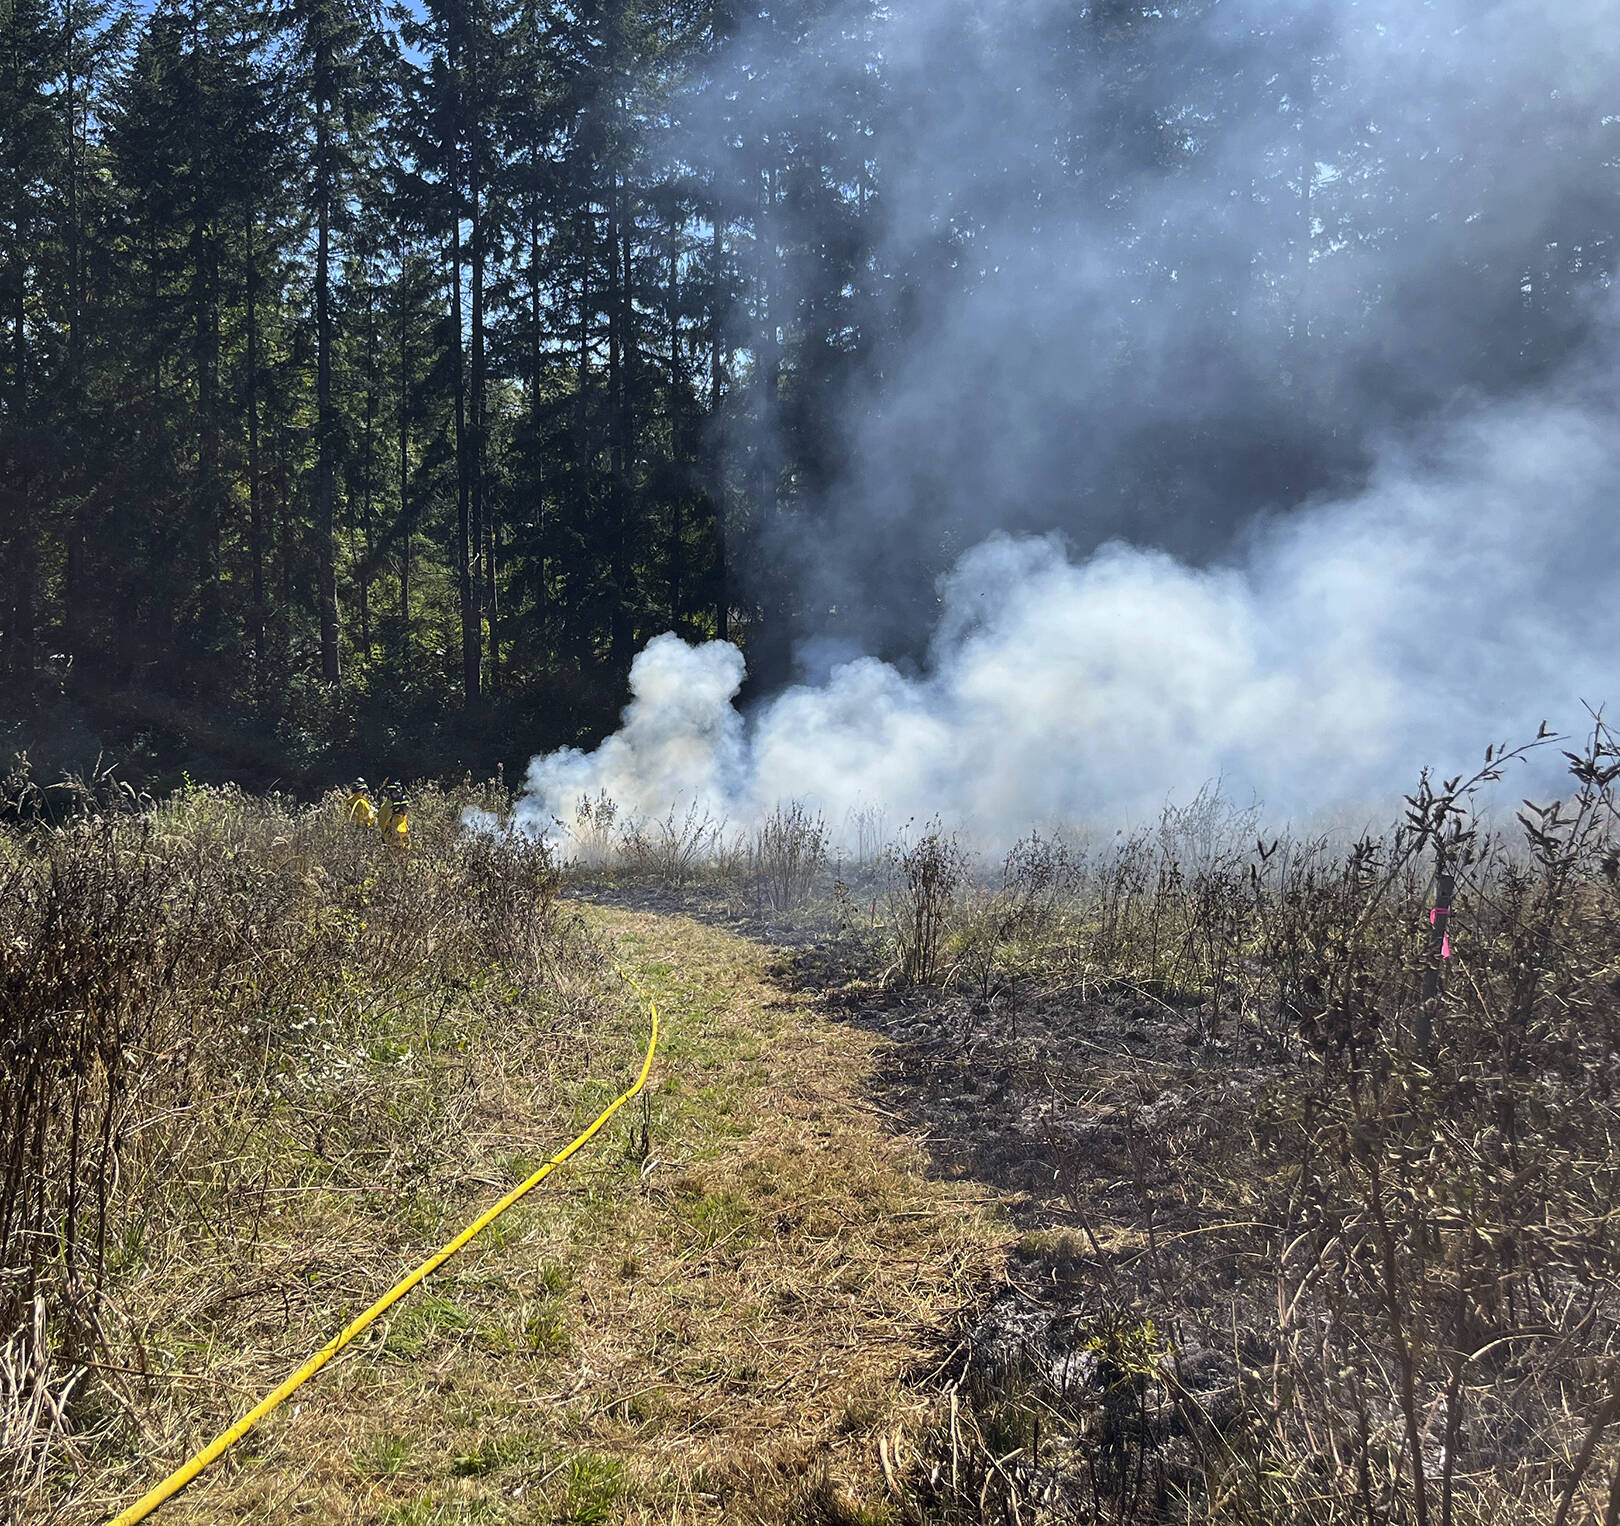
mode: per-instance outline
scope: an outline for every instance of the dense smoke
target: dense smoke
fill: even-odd
[[[1615,680],[1611,570],[1620,551],[1620,447],[1602,416],[1568,398],[1493,408],[1449,429],[1418,458],[1391,450],[1365,494],[1254,525],[1241,561],[1202,569],[1118,542],[1077,563],[1055,538],[993,537],[966,554],[941,587],[941,622],[922,678],[868,657],[837,666],[823,682],[789,688],[746,720],[731,706],[744,672],[735,646],[659,637],[637,658],[624,728],[590,756],[570,751],[535,761],[529,778],[531,819],[571,818],[578,798],[603,792],[642,818],[694,801],[713,815],[744,824],[780,800],[801,799],[822,810],[836,829],[861,809],[881,808],[891,822],[938,813],[986,844],[1006,844],[1035,822],[1123,820],[1216,780],[1243,801],[1256,792],[1271,814],[1318,816],[1329,806],[1384,806],[1426,760],[1446,769],[1474,762],[1486,742],[1527,738],[1543,719],[1578,727],[1580,697],[1598,698]]]
[[[693,801],[736,822],[793,797],[830,817],[875,805],[892,821],[935,812],[1000,842],[1047,818],[1102,820],[1143,811],[1212,780],[1280,815],[1388,800],[1425,762],[1448,769],[1548,718],[1570,727],[1616,687],[1606,594],[1620,558],[1606,201],[1613,197],[1620,88],[1620,6],[1451,3],[1203,4],[1149,11],[1010,0],[990,5],[917,0],[883,15],[837,11],[785,53],[749,29],[733,45],[747,67],[773,71],[755,131],[822,138],[880,57],[884,90],[867,126],[880,181],[876,268],[907,275],[870,302],[885,340],[850,370],[835,467],[757,526],[757,558],[794,587],[800,683],[740,716],[731,704],[744,674],[735,648],[656,639],[637,661],[623,730],[595,753],[535,760],[530,817],[568,819],[579,796],[603,791],[642,816]],[[794,252],[815,241],[814,203],[777,212],[784,307],[791,307]],[[761,458],[784,419],[759,418]]]

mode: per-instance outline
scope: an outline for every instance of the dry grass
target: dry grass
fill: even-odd
[[[706,906],[800,945],[799,975],[837,984],[862,1021],[832,1024],[757,944],[682,916],[571,903],[543,846],[457,830],[470,790],[424,801],[415,853],[402,864],[319,811],[201,791],[137,813],[87,801],[64,826],[0,835],[0,890],[26,930],[0,949],[0,994],[35,1037],[6,1053],[1,1287],[12,1334],[0,1357],[13,1508],[87,1521],[198,1443],[607,1101],[635,1066],[643,1018],[609,969],[613,950],[656,991],[670,1027],[646,1101],[169,1511],[176,1520],[893,1522],[1427,1526],[1620,1522],[1620,1284],[1612,1141],[1620,1050],[1620,750],[1599,724],[1561,802],[1530,807],[1511,837],[1473,822],[1467,781],[1422,782],[1397,830],[1351,844],[1254,839],[1254,820],[1205,797],[1139,835],[1091,846],[1034,835],[986,875],[937,823],[846,870],[802,810],[749,848],[688,817],[636,836],[595,803],[601,860],[574,869],[578,889]],[[1436,855],[1452,907],[1449,961],[1427,919]],[[993,1198],[1027,1231],[1013,1249],[986,1211]]]
[[[910,1381],[1005,1242],[973,1192],[927,1181],[920,1151],[860,1102],[877,1040],[829,1023],[771,982],[765,950],[695,923],[558,904],[545,855],[456,832],[463,795],[418,802],[415,853],[403,865],[345,829],[332,801],[314,812],[199,790],[140,815],[89,805],[69,823],[6,836],[5,861],[34,888],[51,854],[102,867],[113,886],[137,864],[163,881],[144,918],[170,951],[208,948],[207,929],[235,916],[228,957],[187,953],[129,1041],[126,1080],[90,1066],[82,1090],[113,1123],[98,1277],[75,1290],[58,1253],[41,1257],[6,1354],[16,1460],[3,1501],[16,1519],[99,1520],[211,1436],[365,1303],[586,1121],[633,1071],[645,1018],[608,966],[613,949],[659,996],[668,1028],[646,1107],[623,1115],[595,1146],[457,1259],[163,1512],[166,1520],[470,1521],[885,1520],[878,1439],[933,1418]],[[52,1153],[34,1203],[60,1248],[70,1147],[58,1116],[38,1134]],[[45,1001],[30,1019],[43,1034],[63,1008]]]
[[[224,1477],[205,1480],[168,1512],[171,1520],[534,1521],[807,1520],[808,1501],[870,1500],[881,1487],[875,1437],[929,1418],[905,1383],[994,1255],[997,1242],[970,1192],[933,1186],[920,1175],[915,1151],[858,1106],[858,1087],[872,1040],[825,1024],[769,986],[760,949],[697,925],[623,913],[592,913],[661,1003],[668,1027],[649,1109],[447,1269],[355,1357],[311,1387],[296,1413],[276,1420]],[[242,1394],[269,1384],[341,1311],[432,1242],[457,1214],[437,1213],[429,1236],[412,1239],[318,1199],[303,1204],[263,1275],[254,1315],[210,1301],[210,1327],[193,1334],[191,1367]],[[198,1441],[232,1407],[219,1397],[183,1415]],[[304,1288],[312,1245],[346,1247],[321,1269],[322,1295]],[[502,1124],[524,1137],[535,1128],[515,1105]],[[289,1321],[281,1299],[291,1285],[308,1298]]]

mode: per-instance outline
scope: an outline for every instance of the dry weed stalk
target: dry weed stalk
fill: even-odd
[[[797,802],[776,806],[755,831],[749,850],[749,864],[760,898],[776,913],[800,910],[809,903],[819,873],[826,860],[829,834],[824,819]]]
[[[951,916],[969,868],[966,854],[954,837],[945,832],[936,818],[911,844],[902,838],[885,853],[886,903],[895,957],[890,973],[904,985],[930,984],[939,973]]]

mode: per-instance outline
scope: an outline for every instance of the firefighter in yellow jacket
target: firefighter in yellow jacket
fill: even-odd
[[[402,785],[388,782],[384,787],[382,796],[383,802],[378,822],[378,826],[383,842],[389,847],[402,852],[409,847],[408,801]]]
[[[368,829],[375,827],[377,820],[377,813],[369,798],[368,787],[364,778],[357,778],[352,784],[349,796],[345,804],[345,812],[348,818],[355,826]]]

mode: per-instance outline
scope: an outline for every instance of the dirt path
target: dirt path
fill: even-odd
[[[310,1520],[419,1526],[457,1522],[848,1522],[890,1520],[879,1448],[938,1421],[930,1373],[947,1359],[954,1317],[1002,1259],[1009,1234],[987,1210],[983,1188],[929,1179],[921,1147],[872,1102],[868,1086],[885,1040],[838,1021],[772,979],[773,951],[684,917],[592,906],[583,913],[657,998],[667,1026],[645,1108],[620,1121],[584,1156],[400,1308],[385,1333],[323,1375],[231,1459],[165,1510],[160,1521]]]

